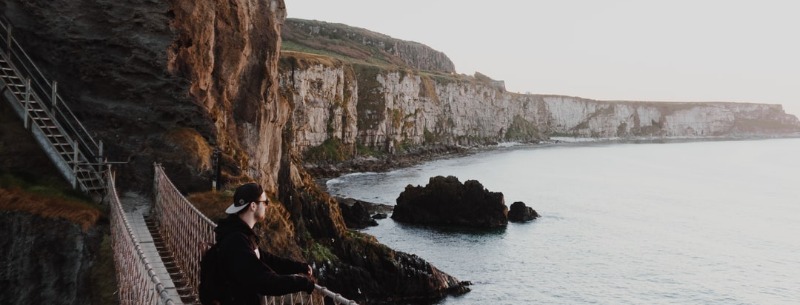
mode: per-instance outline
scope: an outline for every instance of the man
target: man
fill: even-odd
[[[278,257],[259,249],[258,244],[259,238],[253,230],[254,225],[266,218],[266,206],[269,202],[265,193],[257,183],[248,183],[237,188],[234,194],[234,203],[227,208],[225,212],[230,215],[225,219],[221,220],[215,230],[221,258],[221,276],[224,287],[222,305],[233,304],[260,304],[261,295],[280,295],[302,291],[311,293],[315,287],[310,265]]]

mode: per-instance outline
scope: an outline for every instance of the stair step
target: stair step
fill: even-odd
[[[90,186],[84,185],[85,188],[90,191],[97,190],[101,190],[105,188],[104,186],[100,185],[92,185]]]
[[[17,81],[24,82],[20,77],[16,76],[16,74],[3,74],[2,77],[3,78],[5,79]]]
[[[91,185],[103,184],[102,182],[102,178],[98,177],[95,176],[95,177],[79,179],[79,181],[81,181],[85,183],[86,184],[93,184]]]
[[[101,178],[97,177],[92,177],[94,178],[84,179],[80,179],[78,180],[85,183],[83,184],[88,184],[95,185],[102,184]]]

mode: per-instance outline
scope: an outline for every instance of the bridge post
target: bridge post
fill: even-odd
[[[12,44],[11,39],[12,41],[12,27],[10,23],[9,22],[7,29],[7,49],[9,57],[9,61],[11,61],[10,58],[12,55],[11,48]]]

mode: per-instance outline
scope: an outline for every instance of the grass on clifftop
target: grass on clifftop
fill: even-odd
[[[46,218],[55,219],[64,219],[79,225],[85,231],[97,223],[102,214],[101,209],[87,198],[78,192],[68,189],[64,189],[58,186],[43,185],[36,182],[3,172],[0,176],[0,210],[26,212]]]
[[[224,211],[233,201],[233,190],[228,190],[226,191],[211,191],[189,194],[187,198],[200,212],[213,221],[217,221],[228,216]]]

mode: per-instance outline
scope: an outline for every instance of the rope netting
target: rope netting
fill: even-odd
[[[169,179],[160,165],[155,163],[154,187],[155,195],[155,205],[152,213],[168,250],[170,250],[177,265],[183,272],[188,285],[196,296],[200,273],[200,260],[204,251],[210,247],[215,241],[214,229],[217,225],[193,206],[177,189]],[[290,304],[312,304],[316,305],[329,304],[337,304],[358,305],[353,301],[349,300],[317,284],[311,295],[301,292],[279,296],[265,298],[265,304],[275,305]]]
[[[116,191],[113,175],[108,171],[106,182],[107,195],[110,209],[111,236],[117,280],[119,288],[118,294],[121,305],[156,304],[172,305],[176,303],[168,295],[164,286],[161,282],[150,264],[127,219]]]

